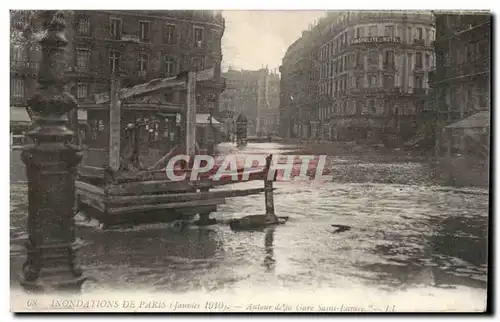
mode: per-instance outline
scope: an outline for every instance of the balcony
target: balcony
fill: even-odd
[[[137,35],[129,34],[121,34],[123,35],[119,36],[119,39],[126,42],[136,43],[140,43],[141,42],[138,36]]]
[[[350,45],[366,44],[379,43],[400,43],[401,41],[400,37],[382,36],[375,36],[373,37],[362,37],[353,39],[350,41]]]
[[[425,40],[423,39],[414,39],[414,40],[413,44],[417,46],[425,46]]]
[[[362,63],[357,63],[351,68],[355,71],[364,71],[364,64]]]
[[[423,65],[421,64],[415,64],[415,66],[413,70],[413,73],[424,73]]]
[[[424,88],[413,88],[413,94],[421,96],[419,95],[426,95],[426,89]]]
[[[386,71],[390,71],[392,72],[396,70],[395,64],[394,61],[390,61],[388,62],[384,62],[383,65],[383,69]]]
[[[11,72],[28,75],[29,74],[36,74],[39,68],[39,63],[37,62],[21,61],[16,61],[12,60],[10,68]]]
[[[397,87],[369,87],[367,88],[352,88],[348,90],[348,94],[353,95],[362,95],[373,94],[396,95],[401,94],[401,88]]]

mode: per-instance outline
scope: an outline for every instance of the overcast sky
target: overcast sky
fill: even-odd
[[[297,39],[301,36],[301,32],[307,29],[309,24],[315,22],[313,21],[324,14],[320,11],[224,11],[223,14],[226,20],[226,27],[222,42],[222,50],[223,58],[222,67],[224,71],[230,66],[235,69],[258,69],[267,65],[271,69],[278,68],[281,64],[281,60],[288,47]]]

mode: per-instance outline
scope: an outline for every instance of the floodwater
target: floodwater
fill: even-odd
[[[77,233],[81,240],[80,258],[85,273],[91,277],[84,287],[85,292],[114,289],[193,294],[212,292],[216,294],[229,294],[233,297],[271,293],[279,290],[296,299],[309,293],[338,300],[369,301],[380,297],[394,300],[407,310],[483,310],[486,304],[488,193],[487,189],[433,186],[424,163],[372,163],[350,155],[328,156],[328,165],[336,170],[333,182],[303,181],[277,182],[274,198],[277,215],[291,217],[286,224],[258,232],[234,232],[224,225],[188,229],[182,232],[175,232],[165,225],[150,225],[102,231],[90,223],[79,222]],[[19,245],[26,236],[27,189],[25,184],[12,184],[11,199],[11,279],[15,288],[25,252]],[[263,194],[230,199],[212,216],[225,219],[264,213],[264,198]],[[257,152],[283,154],[301,151],[301,147],[271,143],[248,145],[240,154]],[[236,184],[236,188],[261,187],[261,181]],[[336,234],[332,224],[349,225],[351,230]],[[231,145],[224,145],[220,148],[232,154],[236,149]]]

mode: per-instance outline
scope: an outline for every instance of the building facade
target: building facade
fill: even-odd
[[[219,114],[225,116],[226,130],[231,133],[235,131],[235,120],[241,113],[247,118],[248,136],[256,136],[269,135],[278,131],[279,121],[279,74],[270,71],[266,68],[254,71],[252,70],[238,70],[230,69],[223,74],[226,84],[226,90],[222,93],[219,108]]]
[[[318,70],[315,68],[316,64],[316,50],[318,42],[320,28],[313,28],[302,32],[302,36],[291,45],[287,50],[280,66],[281,79],[280,84],[280,106],[279,110],[280,120],[280,136],[287,138],[307,138],[311,136],[311,124],[317,121],[317,108],[315,108],[318,100],[317,91]]]
[[[433,97],[430,108],[433,112],[437,121],[434,128],[436,165],[436,175],[449,184],[456,185],[473,185],[485,187],[489,185],[490,133],[491,106],[490,97],[491,27],[492,16],[490,12],[446,12],[438,11],[434,13],[436,20],[436,35],[435,47],[437,60],[436,69],[431,75],[430,84],[433,91]]]
[[[310,130],[301,134],[302,138],[320,138],[332,140],[383,143],[390,143],[407,140],[417,132],[428,89],[427,83],[429,71],[433,69],[435,60],[432,45],[435,35],[433,17],[430,12],[398,12],[384,11],[376,12],[355,11],[351,12],[329,12],[309,33],[314,39],[308,41],[316,57],[300,58],[310,60],[317,77],[309,88],[316,91],[315,98],[308,100],[313,106],[302,108],[312,117],[316,117],[315,123],[311,120]],[[310,74],[310,66],[304,73]]]
[[[464,149],[467,144],[463,135],[457,135],[449,141],[444,132],[445,127],[478,113],[490,111],[490,99],[491,23],[491,14],[487,12],[467,13],[468,12],[457,13],[435,12],[437,33],[435,47],[437,60],[436,69],[431,74],[430,84],[433,90],[433,105],[437,120],[436,129],[436,153],[438,157],[450,152],[457,152]],[[449,147],[454,151],[447,151]]]
[[[217,106],[220,94],[224,89],[224,81],[221,75],[221,39],[224,33],[225,23],[220,11],[161,11],[157,10],[143,11],[114,11],[94,10],[92,11],[69,11],[65,13],[66,33],[68,41],[65,80],[68,89],[75,97],[84,112],[98,114],[99,107],[93,107],[92,94],[109,92],[111,75],[115,74],[121,77],[123,87],[128,87],[157,78],[174,76],[183,71],[204,69],[214,67],[216,76],[211,80],[198,84],[197,110],[201,113],[207,113]],[[34,90],[40,54],[37,44],[22,43],[11,46],[11,105],[23,107]],[[185,93],[173,91],[165,95],[165,100],[175,105],[185,103]],[[33,33],[41,29],[42,19],[35,14],[33,19],[27,20],[27,11],[18,18],[33,27]],[[97,131],[103,128],[98,125],[99,116],[92,117]],[[18,25],[13,21],[14,29]]]

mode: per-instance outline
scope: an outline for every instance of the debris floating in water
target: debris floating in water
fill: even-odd
[[[332,228],[333,227],[338,229],[332,233],[339,233],[350,230],[352,227],[344,225],[331,224]]]

